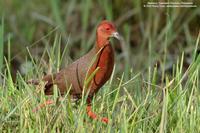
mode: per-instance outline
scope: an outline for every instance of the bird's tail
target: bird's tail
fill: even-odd
[[[55,74],[50,74],[45,76],[40,80],[35,79],[37,80],[33,79],[32,79],[28,81],[27,80],[27,84],[37,85],[41,85],[40,84],[42,80],[45,84],[44,89],[46,95],[52,95],[53,93],[52,88],[53,82],[54,84]]]
[[[47,82],[47,84],[52,84],[54,79],[55,79],[55,74],[51,74],[44,76],[42,79],[42,81]],[[39,85],[40,81],[41,80],[35,79],[30,79],[32,80],[28,80],[26,83],[28,84]]]
[[[35,79],[30,79],[32,80],[28,80],[26,83],[28,84],[39,85],[39,80]]]
[[[52,84],[54,81],[56,76],[54,75],[56,74],[50,74],[45,76],[44,76],[42,80],[46,82],[48,83],[46,84]]]

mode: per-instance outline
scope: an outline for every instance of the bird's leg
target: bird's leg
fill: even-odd
[[[91,98],[88,98],[87,101],[87,109],[86,107],[87,114],[90,118],[95,120],[96,119],[103,121],[102,122],[107,124],[108,122],[108,118],[104,117],[103,118],[96,116],[98,115],[93,112],[92,111],[91,100],[92,102]]]
[[[40,109],[46,106],[46,105],[50,105],[54,103],[56,103],[52,100],[48,100],[38,106],[34,109],[31,111],[36,112]]]
[[[56,103],[55,101],[50,99],[51,100],[48,100],[41,104],[38,105],[40,106],[38,106],[34,109],[31,111],[36,112],[40,109],[48,105],[50,105]],[[63,98],[59,98],[58,101],[64,100],[63,99]]]

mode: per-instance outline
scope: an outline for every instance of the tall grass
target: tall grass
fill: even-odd
[[[184,56],[182,56],[175,66],[174,76],[172,78],[165,74],[165,86],[156,85],[155,83],[157,72],[155,67],[153,74],[149,73],[149,80],[145,81],[140,76],[132,77],[131,81],[124,80],[124,75],[122,75],[116,85],[112,83],[113,75],[111,79],[111,84],[107,83],[94,98],[93,103],[93,107],[94,111],[103,116],[108,116],[110,120],[108,125],[104,124],[99,121],[92,120],[87,117],[85,109],[86,109],[86,105],[84,99],[75,104],[66,95],[62,101],[46,107],[33,114],[32,110],[38,105],[48,99],[56,99],[59,95],[55,93],[52,97],[45,96],[43,91],[44,83],[37,87],[26,84],[26,80],[19,74],[17,78],[17,82],[14,84],[10,75],[10,70],[8,64],[4,75],[6,80],[4,84],[7,89],[1,88],[0,94],[1,96],[1,103],[0,101],[1,108],[0,112],[1,120],[0,130],[4,132],[47,132],[51,131],[56,132],[112,132],[180,132],[199,132],[200,130],[199,126],[200,122],[199,117],[200,112],[199,103],[200,96],[199,93],[199,72],[200,64],[199,66],[200,55],[192,63],[185,73],[183,73],[183,64]],[[54,54],[49,54],[50,58],[60,60],[61,54],[54,49],[54,47],[59,45],[58,37],[56,37],[54,46],[52,48],[49,52],[54,52]],[[37,69],[39,70],[37,63],[32,73],[37,73]],[[197,47],[199,44],[199,40],[200,36],[198,36],[196,43]],[[139,84],[138,88],[129,86],[134,86],[134,84]],[[59,62],[53,64],[56,68]],[[38,71],[39,78],[42,76]]]
[[[2,17],[2,20],[0,24],[0,74],[3,67],[3,60],[4,56],[3,58],[4,54],[2,53],[4,53],[3,49],[4,51],[4,44],[3,46],[4,42],[4,35],[3,37],[4,33],[4,20]]]

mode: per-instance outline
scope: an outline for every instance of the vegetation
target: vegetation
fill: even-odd
[[[200,132],[200,57],[199,53],[200,29],[200,3],[196,1],[197,8],[147,8],[143,7],[144,2],[133,0],[128,0],[124,1],[118,0],[112,2],[107,0],[99,0],[95,1],[89,0],[76,1],[46,0],[23,1],[19,0],[2,0],[0,3],[0,101],[0,131],[5,132],[114,132]],[[48,99],[57,99],[60,93],[56,93],[51,97],[45,96],[42,90],[44,83],[36,87],[27,84],[26,81],[30,79],[42,78],[44,73],[50,73],[58,71],[85,53],[93,46],[95,38],[95,28],[102,19],[107,19],[113,21],[124,38],[124,42],[119,42],[112,39],[113,46],[116,52],[115,67],[112,77],[100,90],[93,100],[93,110],[102,116],[109,116],[110,122],[106,125],[98,121],[93,121],[87,117],[85,110],[86,106],[84,98],[76,103],[72,102],[67,94],[62,101],[46,107],[35,113],[31,112],[36,106]]]

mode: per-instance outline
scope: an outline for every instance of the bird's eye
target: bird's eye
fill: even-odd
[[[106,28],[107,31],[111,29],[110,28]]]

